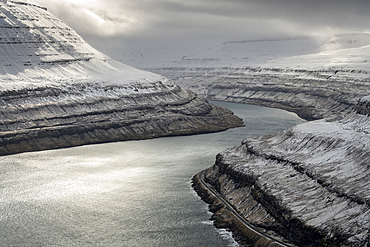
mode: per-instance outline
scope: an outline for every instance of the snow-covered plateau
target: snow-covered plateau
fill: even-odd
[[[88,45],[82,38],[60,20],[48,12],[46,8],[23,2],[9,1],[1,1],[0,6],[0,155],[15,153],[113,141],[140,139],[172,135],[182,135],[224,130],[228,128],[242,125],[241,120],[235,116],[229,110],[209,104],[206,100],[187,90],[182,89],[162,76],[136,69],[117,62]]]

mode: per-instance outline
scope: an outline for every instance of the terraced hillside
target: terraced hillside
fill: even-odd
[[[241,120],[228,110],[210,104],[190,91],[184,90],[162,76],[132,68],[115,61],[91,47],[76,33],[44,8],[31,4],[12,1],[1,1],[0,6],[0,155],[22,152],[104,142],[151,138],[160,136],[194,134],[221,130],[242,125]]]

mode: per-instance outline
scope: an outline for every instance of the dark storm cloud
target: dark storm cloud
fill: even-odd
[[[286,0],[260,0],[256,1],[236,0],[204,0],[200,1],[184,1],[174,2],[162,1],[158,3],[157,7],[160,12],[181,15],[198,15],[204,18],[211,18],[212,15],[215,19],[219,18],[220,22],[234,19],[238,19],[241,24],[247,24],[251,20],[264,22],[270,20],[280,20],[288,24],[300,25],[310,30],[323,28],[328,26],[339,29],[363,28],[367,27],[369,23],[370,1],[320,1],[316,0],[312,1]]]
[[[301,19],[307,19],[315,21],[312,16],[319,17],[321,23],[332,23],[348,15],[355,17],[363,17],[367,19],[370,8],[370,1],[337,1],[329,0],[323,1],[316,0],[310,1],[288,0],[207,0],[167,1],[134,1],[133,7],[145,9],[149,12],[153,10],[159,11],[159,14],[166,13],[187,13],[185,14],[194,13],[212,15],[221,17],[240,18],[281,18],[298,21]]]
[[[210,37],[228,35],[239,37],[241,33],[249,33],[253,36],[265,36],[269,32],[275,33],[280,30],[283,34],[292,34],[303,35],[330,29],[337,30],[344,30],[367,31],[370,21],[369,15],[370,11],[370,1],[357,0],[353,1],[313,0],[308,1],[290,0],[172,0],[112,0],[108,1],[98,0],[83,1],[61,0],[33,0],[36,2],[45,5],[60,18],[64,18],[67,23],[82,33],[100,35],[136,35],[145,37],[166,35],[170,36],[186,34],[190,37],[194,35],[210,35]],[[100,21],[99,25],[95,24]]]
[[[360,32],[370,32],[370,1],[360,0],[345,1],[339,0],[231,0],[108,0],[28,0],[47,7],[50,11],[64,21],[98,49],[112,56],[135,47],[177,46],[202,43],[208,45],[228,41],[246,39],[277,38],[289,36],[312,36],[324,40],[337,33]]]

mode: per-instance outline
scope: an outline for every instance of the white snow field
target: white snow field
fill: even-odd
[[[316,70],[325,69],[353,70],[370,72],[370,67],[369,63],[370,55],[370,33],[354,33],[352,34],[344,34],[336,35],[319,48],[317,52],[310,54],[302,54],[295,56],[290,56],[266,62],[263,66],[266,67],[274,67],[296,69]]]
[[[369,60],[370,33],[352,33],[350,34],[339,34],[334,36],[325,42],[319,41],[310,37],[298,37],[270,39],[251,40],[231,41],[209,47],[200,52],[195,53],[183,47],[179,50],[177,59],[168,59],[165,55],[166,51],[156,51],[156,59],[152,59],[150,63],[143,63],[140,67],[156,68],[167,67],[208,68],[219,68],[223,67],[234,68],[252,67],[273,68],[319,70],[325,69],[360,70],[368,71],[370,66],[367,63]],[[142,59],[134,57],[130,59],[135,63]],[[145,55],[151,58],[152,54],[149,50]]]

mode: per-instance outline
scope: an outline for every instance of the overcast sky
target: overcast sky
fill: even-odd
[[[289,36],[312,36],[324,38],[336,33],[366,31],[370,31],[370,0],[364,0],[241,0],[26,0],[45,6],[51,12],[75,30],[91,44],[98,49],[117,59],[120,53],[115,51],[122,51],[136,47],[168,46],[172,48],[178,46],[193,46],[197,44],[213,44],[225,41],[268,38],[279,38]]]

